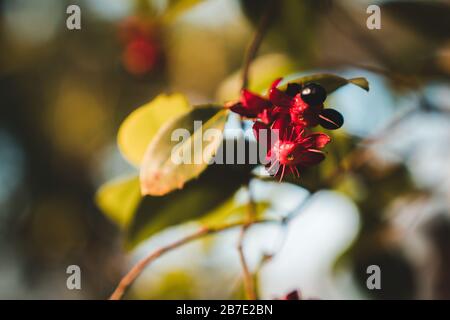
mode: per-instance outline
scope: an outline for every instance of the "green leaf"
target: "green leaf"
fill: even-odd
[[[225,223],[230,223],[243,220],[247,216],[248,204],[238,205],[234,199],[230,199],[224,203],[219,207],[202,218],[197,221],[204,226],[212,228],[221,225]],[[270,204],[269,202],[259,202],[255,204],[256,218],[261,218],[263,215],[265,210],[269,208]]]
[[[288,83],[297,83],[303,85],[303,84],[313,82],[319,84],[324,87],[328,94],[330,94],[340,88],[348,84],[353,84],[369,92],[369,84],[366,79],[361,77],[357,78],[347,79],[331,74],[314,74],[316,75],[307,76],[299,78],[294,80],[288,81]],[[287,87],[287,83],[278,87],[281,90],[286,90]]]
[[[141,190],[142,194],[147,195],[161,196],[174,190],[182,188],[186,182],[198,176],[201,172],[205,170],[209,162],[213,157],[221,143],[223,138],[221,135],[224,128],[228,113],[226,110],[217,106],[203,106],[195,109],[174,119],[163,126],[148,147],[140,170]],[[215,135],[208,138],[203,134],[211,129],[215,129],[221,136]],[[187,160],[180,163],[174,160],[172,155],[177,155]],[[183,136],[171,138],[177,132],[184,135]],[[181,143],[177,139],[181,137]],[[201,121],[200,126],[198,121]]]
[[[210,165],[198,178],[187,183],[183,190],[176,190],[164,196],[158,197],[147,196],[143,198],[138,208],[127,234],[127,246],[130,250],[142,241],[163,230],[168,227],[173,226],[194,220],[207,214],[221,205],[231,197],[244,184],[249,180],[252,167],[243,165]]]
[[[98,206],[105,214],[109,218],[120,227],[126,228],[132,219],[141,199],[138,176],[130,176],[132,177],[121,178],[108,182],[100,187],[100,188],[97,192],[95,199]]]
[[[150,102],[132,112],[124,121],[119,129],[117,141],[120,151],[127,160],[136,166],[140,165],[146,149],[151,141],[163,124],[177,116],[186,112],[191,109],[185,97],[180,94],[174,94],[172,95],[160,95]]]

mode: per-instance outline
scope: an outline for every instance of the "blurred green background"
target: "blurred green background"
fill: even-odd
[[[94,201],[97,187],[111,179],[136,170],[121,157],[116,145],[116,135],[120,124],[129,113],[161,93],[182,92],[193,103],[224,102],[238,95],[240,70],[245,50],[267,1],[238,0],[73,0],[0,0],[0,299],[103,299],[109,296],[121,277],[140,256],[194,229],[193,225],[172,228],[158,234],[131,252],[124,251],[124,234],[100,212]],[[255,227],[249,231],[246,249],[251,267],[256,268],[263,254],[278,253],[259,273],[258,288],[261,297],[267,299],[279,297],[298,287],[305,297],[341,299],[388,298],[450,298],[450,86],[450,3],[446,1],[381,1],[382,30],[366,29],[367,6],[374,1],[283,0],[273,13],[271,27],[250,73],[251,88],[260,92],[276,77],[327,71],[347,77],[365,76],[372,86],[369,94],[349,85],[332,95],[328,101],[344,115],[346,122],[329,151],[329,158],[319,176],[283,184],[256,180],[251,183],[257,199],[271,202],[271,213],[282,215],[296,209],[309,190],[318,190],[311,202],[292,222],[287,230],[273,226]],[[228,233],[194,243],[170,253],[150,266],[128,294],[128,298],[170,299],[175,298],[229,299],[242,297],[241,271],[236,250],[236,232]],[[331,185],[321,183],[337,161],[346,156],[365,138],[379,137],[368,150],[358,168]],[[366,267],[371,264],[380,265],[382,273],[382,291],[369,291],[366,287]],[[66,266],[78,264],[82,271],[82,290],[68,290],[66,286]],[[67,30],[66,24],[68,4],[80,5],[82,30]]]

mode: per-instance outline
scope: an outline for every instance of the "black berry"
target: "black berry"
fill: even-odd
[[[333,130],[340,128],[343,124],[344,123],[344,119],[342,115],[337,111],[333,109],[329,108],[327,108],[323,110],[319,116],[319,124],[326,129]]]
[[[309,105],[318,105],[322,104],[325,100],[327,95],[325,89],[321,86],[315,83],[309,83],[311,84],[307,84],[302,88],[301,93],[301,99]]]

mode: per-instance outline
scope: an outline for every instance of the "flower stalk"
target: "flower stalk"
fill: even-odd
[[[244,226],[249,227],[249,222],[246,220],[225,224],[217,227],[205,228],[201,228],[197,231],[187,236],[165,246],[161,247],[142,259],[122,278],[117,287],[110,297],[110,300],[120,300],[128,288],[144,270],[147,266],[166,253],[177,248],[210,235],[219,233],[238,227]],[[252,222],[252,224],[279,223],[281,220],[273,219],[260,219]]]

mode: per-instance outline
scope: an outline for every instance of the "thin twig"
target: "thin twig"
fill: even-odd
[[[248,221],[244,220],[212,228],[202,228],[192,234],[191,234],[172,243],[162,247],[156,250],[141,260],[123,277],[115,290],[110,297],[110,300],[117,300],[121,299],[126,290],[135,280],[149,264],[164,254],[183,245],[209,235],[214,234],[237,227],[248,225]],[[251,222],[254,224],[271,223],[279,222],[279,220],[271,219],[261,219]]]
[[[247,219],[248,223],[242,226],[238,242],[237,248],[243,272],[243,281],[247,299],[251,300],[255,300],[257,296],[255,288],[255,280],[249,269],[244,252],[244,242],[245,234],[249,226],[254,223],[257,215],[256,210],[256,205],[249,184],[247,186],[249,198],[247,209]],[[242,89],[246,89],[248,87],[250,66],[258,51],[271,20],[271,16],[275,8],[276,0],[270,0],[260,20],[254,36],[246,52],[244,59],[242,75]],[[244,124],[241,119],[241,126],[244,131]]]
[[[384,44],[371,34],[367,32],[363,32],[358,23],[348,11],[341,5],[336,3],[334,7],[334,11],[337,15],[338,21],[336,21],[333,16],[329,16],[329,20],[337,31],[340,31],[344,35],[351,38],[357,44],[370,55],[390,69],[395,65],[390,55],[386,52]],[[340,23],[345,20],[346,24]]]
[[[308,194],[299,205],[282,219],[281,227],[283,228],[281,233],[282,237],[276,249],[275,249],[270,253],[265,253],[259,263],[255,269],[254,276],[254,283],[257,284],[262,270],[264,266],[271,262],[275,257],[282,249],[286,241],[287,234],[286,229],[290,221],[296,217],[299,212],[303,212],[305,209],[311,202],[315,194],[316,193],[308,193]]]
[[[277,0],[270,0],[260,20],[254,36],[246,52],[243,65],[242,78],[242,89],[246,89],[248,87],[249,75],[249,71],[251,63],[255,57],[257,53],[270,23],[271,19],[270,19],[276,7]]]
[[[307,206],[309,206],[311,202],[314,197],[315,193],[308,193],[308,194],[302,202],[284,218],[284,224],[286,224],[294,218],[300,213],[298,212],[303,212]]]
[[[276,248],[271,251],[273,252],[268,252],[264,253],[261,259],[255,269],[254,274],[254,278],[255,288],[256,286],[257,288],[261,273],[262,269],[263,271],[264,266],[271,262],[275,257],[282,249],[283,248],[287,238],[287,224],[284,222],[287,220],[283,220],[281,227],[282,228],[279,232],[279,236],[280,234],[282,239],[277,241],[278,243]]]
[[[256,295],[253,276],[250,271],[244,254],[243,245],[244,240],[247,228],[249,227],[249,225],[245,225],[241,228],[239,237],[237,250],[238,250],[239,257],[243,272],[243,279],[244,287],[247,299],[252,300],[256,300]]]
[[[242,266],[244,287],[247,299],[251,300],[255,300],[257,297],[255,286],[254,278],[249,268],[245,257],[244,250],[244,241],[245,235],[247,230],[256,219],[257,218],[256,205],[253,195],[251,190],[249,183],[247,186],[248,194],[247,215],[246,219],[248,224],[243,225],[240,232],[237,248],[241,265]]]

